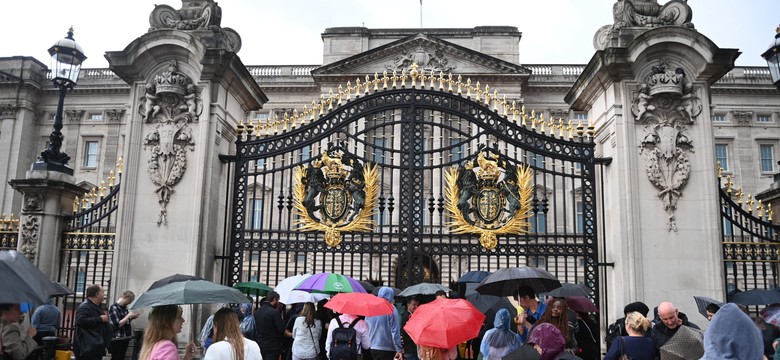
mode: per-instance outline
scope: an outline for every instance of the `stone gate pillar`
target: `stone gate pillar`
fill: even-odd
[[[615,23],[599,30],[594,40],[597,51],[565,99],[576,110],[586,110],[597,131],[597,156],[613,158],[604,175],[606,261],[616,263],[605,272],[608,287],[609,321],[622,317],[623,305],[635,301],[644,301],[651,309],[663,301],[671,301],[689,315],[698,313],[692,296],[701,295],[724,299],[719,237],[720,223],[713,132],[710,120],[710,86],[732,68],[739,53],[736,49],[721,49],[705,36],[696,31],[691,22],[692,11],[685,1],[673,0],[660,7],[655,0],[622,0],[614,5]],[[704,326],[702,317],[689,316],[691,320]]]
[[[19,233],[17,250],[28,258],[45,274],[51,279],[57,279],[60,262],[60,252],[66,216],[72,214],[74,198],[83,194],[84,190],[75,184],[75,178],[71,175],[55,171],[41,170],[32,170],[27,172],[26,178],[12,180],[8,183],[16,190],[23,194],[23,204],[19,218]]]
[[[245,119],[247,111],[258,110],[267,99],[237,55],[241,45],[240,37],[233,29],[221,27],[221,9],[213,0],[183,0],[181,9],[177,10],[167,5],[157,5],[149,17],[150,29],[131,43],[123,50],[105,53],[111,70],[131,85],[131,105],[124,152],[126,170],[122,180],[115,258],[114,288],[120,290],[126,288],[141,294],[156,280],[177,273],[196,275],[215,281],[215,255],[220,254],[223,240],[224,213],[228,197],[225,191],[229,168],[218,159],[220,154],[230,154],[234,144],[236,126]],[[193,313],[187,315],[190,330],[202,323]],[[188,329],[180,335],[188,341]]]

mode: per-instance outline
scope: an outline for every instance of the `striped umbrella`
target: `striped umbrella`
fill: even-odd
[[[299,290],[314,293],[321,293],[330,294],[356,292],[367,293],[367,292],[360,283],[353,278],[336,273],[325,272],[323,273],[317,273],[305,279],[295,287],[295,290]]]

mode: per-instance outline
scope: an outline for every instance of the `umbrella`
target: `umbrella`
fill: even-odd
[[[14,250],[0,251],[0,292],[0,303],[19,303],[28,302],[36,304],[43,304],[49,301],[49,298],[59,291],[53,284],[52,281],[24,256]]]
[[[70,295],[74,294],[74,291],[70,289],[70,288],[63,284],[58,282],[53,282],[52,284],[56,290],[56,291],[49,295],[53,297],[58,296],[63,296]]]
[[[305,279],[293,289],[315,293],[333,294],[345,292],[357,292],[368,293],[354,278],[335,273],[324,272],[322,273],[317,273]]]
[[[780,304],[773,304],[761,310],[760,309],[760,314],[765,320],[767,322],[777,326],[780,322]]]
[[[485,271],[468,271],[461,276],[456,282],[460,284],[471,283],[479,283],[492,273],[491,272]]]
[[[174,282],[146,292],[140,295],[129,307],[131,309],[136,309],[149,306],[193,304],[228,303],[244,303],[248,302],[246,296],[237,289],[204,280],[185,280],[187,281]]]
[[[271,287],[261,282],[251,281],[249,282],[241,282],[234,285],[233,287],[248,295],[252,295],[263,296],[274,290]]]
[[[524,266],[522,267],[512,267],[498,270],[484,279],[476,289],[479,293],[501,296],[509,296],[516,295],[519,288],[525,285],[530,286],[537,293],[542,293],[547,292],[562,286],[557,278],[545,270]]]
[[[300,274],[302,275],[297,275],[286,278],[281,281],[273,289],[281,296],[279,301],[285,304],[292,304],[306,302],[314,302],[310,293],[293,289],[305,279],[311,276],[311,274]]]
[[[346,314],[368,316],[376,316],[393,314],[394,307],[386,299],[378,297],[372,294],[364,293],[355,292],[351,293],[339,293],[332,297],[324,306],[342,314]]]
[[[538,360],[542,357],[534,348],[531,344],[527,344],[522,346],[516,350],[502,357],[502,360]]]
[[[703,342],[703,332],[681,324],[680,328],[673,337],[666,342],[660,349],[660,360],[672,360],[699,359],[704,355]]]
[[[706,307],[710,304],[715,304],[720,307],[725,304],[721,302],[708,297],[702,296],[693,296],[699,312],[702,316],[707,317]]]
[[[477,337],[485,319],[485,315],[467,301],[462,299],[455,299],[437,298],[436,300],[418,307],[403,328],[417,345],[430,346],[440,348],[450,348],[463,342]]]
[[[406,288],[397,296],[402,297],[410,297],[420,295],[434,295],[438,291],[442,291],[449,292],[452,290],[440,284],[426,283],[424,282],[419,284],[413,285]]]
[[[564,297],[577,296],[586,297],[590,295],[591,290],[584,286],[579,284],[565,283],[561,283],[561,287],[554,289],[551,291],[542,294],[547,296],[554,297]]]
[[[589,298],[582,296],[569,296],[565,297],[568,308],[573,311],[578,312],[585,313],[598,312],[598,308]]]
[[[359,284],[365,289],[367,293],[372,293],[377,287],[370,283],[366,281],[358,281]]]
[[[780,303],[780,292],[774,290],[755,289],[751,290],[740,292],[732,296],[730,302],[745,305],[766,305],[776,303]]]
[[[198,276],[179,274],[176,274],[160,279],[156,281],[149,287],[147,291],[155,289],[171,283],[184,281],[191,280],[206,280]]]

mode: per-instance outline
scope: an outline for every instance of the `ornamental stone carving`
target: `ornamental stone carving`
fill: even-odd
[[[23,210],[25,212],[38,212],[42,211],[43,194],[37,193],[28,193],[30,194],[25,194],[24,199],[25,202]]]
[[[652,72],[640,87],[631,109],[637,123],[645,125],[639,151],[644,160],[649,181],[659,190],[658,195],[667,214],[668,226],[669,231],[677,231],[675,215],[677,202],[690,176],[689,154],[694,152],[693,144],[687,133],[687,126],[693,124],[695,118],[702,112],[702,106],[698,97],[694,95],[692,86],[681,67],[672,70],[665,60],[658,65],[652,68]]]
[[[0,119],[12,119],[16,117],[16,115],[18,108],[16,104],[0,104]]]
[[[386,69],[400,71],[405,70],[410,71],[412,64],[417,64],[418,70],[429,72],[448,72],[456,68],[448,64],[449,60],[443,57],[441,51],[436,51],[432,53],[420,46],[413,52],[404,52],[393,60],[393,64],[386,65]]]
[[[82,119],[83,115],[86,112],[83,110],[67,110],[65,111],[65,115],[70,123],[77,123]]]
[[[598,50],[602,50],[608,46],[615,32],[625,28],[645,29],[645,30],[657,27],[672,25],[690,27],[694,27],[691,22],[692,16],[692,11],[686,0],[672,0],[663,5],[659,5],[657,0],[618,0],[613,6],[613,15],[614,23],[611,25],[606,25],[599,29],[594,38],[594,47]]]
[[[737,120],[737,122],[742,123],[749,123],[752,121],[754,113],[753,111],[740,111],[736,110],[732,112],[732,114],[733,118]]]
[[[109,122],[119,122],[125,111],[124,109],[106,109],[105,112],[107,118]]]
[[[31,216],[27,215],[22,223],[21,230],[21,241],[19,251],[32,262],[34,262],[37,254],[39,235],[39,220],[37,216]]]
[[[210,38],[210,45],[219,48],[223,48],[231,52],[238,52],[242,45],[240,37],[236,31],[230,28],[221,28],[221,8],[214,0],[182,0],[182,8],[177,10],[168,5],[156,5],[149,18],[150,24],[149,32],[161,29],[172,29],[184,31],[204,31],[204,33],[199,35]]]
[[[194,143],[191,129],[187,124],[197,120],[202,110],[202,102],[198,90],[189,77],[178,71],[176,60],[170,60],[167,70],[155,76],[152,82],[146,85],[146,92],[141,98],[139,112],[146,122],[153,125],[154,129],[143,138],[143,148],[151,150],[147,164],[147,171],[152,182],[158,187],[156,191],[160,208],[160,212],[157,225],[167,225],[167,206],[174,191],[173,187],[181,180],[186,169],[186,150],[194,151]]]

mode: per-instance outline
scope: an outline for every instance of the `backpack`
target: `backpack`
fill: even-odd
[[[357,332],[354,328],[355,324],[361,319],[356,319],[350,323],[348,327],[345,328],[339,317],[335,317],[339,326],[335,329],[333,329],[331,336],[332,339],[329,354],[329,360],[358,360]]]

